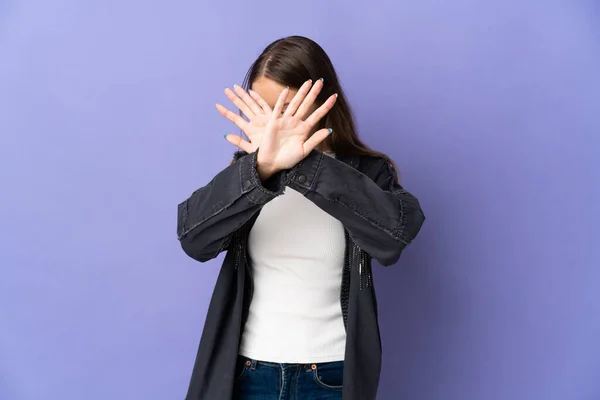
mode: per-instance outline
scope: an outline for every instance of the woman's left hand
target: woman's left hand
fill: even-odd
[[[216,105],[217,110],[225,117],[235,124],[245,133],[249,140],[249,142],[245,140],[240,136],[231,134],[225,135],[226,140],[248,153],[256,151],[262,141],[262,137],[272,111],[268,104],[258,93],[251,91],[246,92],[241,86],[234,85],[234,90],[227,88],[225,91],[226,96],[233,102],[248,119],[247,121],[238,114],[233,112],[219,104]]]
[[[317,124],[329,111],[335,103],[337,95],[332,95],[319,107],[311,113],[310,112],[315,101],[323,86],[323,80],[318,80],[314,85],[309,81],[305,82],[300,88],[283,113],[284,103],[288,95],[289,88],[284,89],[279,97],[267,126],[259,148],[257,161],[260,172],[267,177],[282,170],[291,168],[303,159],[324,140],[333,130],[325,128],[313,133],[313,129]]]
[[[284,112],[283,109],[284,105],[289,93],[289,88],[285,88],[281,93],[273,109],[270,113],[258,152],[257,165],[259,174],[263,180],[282,170],[291,168],[303,159],[325,139],[333,131],[329,129],[322,129],[313,133],[313,129],[322,118],[331,110],[337,98],[337,94],[330,96],[322,105],[312,112],[310,112],[317,97],[323,86],[323,81],[319,80],[314,84],[309,80],[302,85]]]

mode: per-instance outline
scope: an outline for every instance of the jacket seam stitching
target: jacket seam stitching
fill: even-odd
[[[204,218],[200,220],[189,228],[190,229],[184,230],[184,231],[180,237],[181,239],[185,236],[190,232],[209,219],[216,215],[229,206],[230,205],[226,205],[226,206],[220,208],[208,215]]]
[[[401,199],[398,199],[400,207],[400,216],[399,225],[394,229],[394,233],[405,245],[409,245],[410,241],[403,233],[406,227],[406,218],[407,214],[405,211],[406,206],[413,207],[410,203],[406,202]],[[397,171],[389,162],[385,162],[384,167],[391,176],[391,180],[388,186],[390,192],[395,195],[407,194],[408,192],[401,187],[397,182]]]
[[[263,204],[262,203],[262,202],[254,200],[250,195],[249,197],[249,193],[244,193],[243,196],[253,203],[257,205]]]
[[[334,200],[323,197],[327,202],[336,203],[345,207],[350,210],[356,215],[360,216],[362,218],[366,221],[370,223],[389,235],[395,240],[397,240],[405,244],[408,244],[405,238],[401,235],[397,235],[398,228],[394,228],[390,230],[377,221],[367,216],[361,212],[356,208],[350,205],[339,200]],[[404,214],[402,209],[400,214]]]

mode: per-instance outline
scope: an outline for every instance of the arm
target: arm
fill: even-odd
[[[322,209],[342,222],[354,241],[359,246],[384,266],[392,265],[398,260],[402,251],[417,235],[425,219],[417,199],[401,187],[396,180],[396,172],[386,160],[382,159],[376,162],[369,173],[373,179],[341,161],[325,155],[321,151],[313,150],[301,163],[290,172],[289,186],[302,193]]]
[[[266,203],[283,193],[284,188],[280,174],[275,175],[263,184],[258,176],[257,167],[257,152],[241,156],[236,153],[237,160],[214,177],[212,181],[205,186],[197,190],[186,200],[178,205],[178,213],[177,236],[185,253],[197,261],[204,262],[214,258],[229,245],[233,233],[241,227]]]

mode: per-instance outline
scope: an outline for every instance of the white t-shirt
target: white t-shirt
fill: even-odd
[[[316,363],[344,360],[346,336],[343,320],[340,300],[345,247],[345,232],[341,222],[328,214],[294,189],[286,186],[285,193],[264,205],[250,233],[248,248],[254,285],[253,296],[240,347],[240,354],[252,359],[281,363]]]

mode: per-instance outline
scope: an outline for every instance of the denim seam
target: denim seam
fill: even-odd
[[[258,201],[253,198],[250,195],[254,189],[257,189],[269,197],[275,197],[278,195],[283,193],[283,188],[281,191],[273,192],[269,191],[257,182],[257,173],[249,175],[253,186],[248,192],[244,192],[242,179],[243,180],[242,164],[240,162],[240,172],[239,176],[240,180],[241,195],[248,199],[253,203],[259,205],[265,203],[262,201]],[[208,214],[186,230],[185,227],[188,215],[188,205],[189,199],[184,202],[185,218],[182,225],[182,233],[178,235],[178,239],[182,238],[190,232],[206,221],[219,213],[231,205],[241,197],[238,197],[231,202],[225,205],[221,203],[217,204],[217,207],[213,208],[212,212]],[[253,160],[256,160],[256,153],[252,153]]]
[[[179,209],[181,210],[181,226],[178,226],[177,234],[177,238],[180,239],[185,235],[185,225],[187,221],[188,217],[188,201],[187,198],[184,202],[179,205]]]
[[[243,194],[243,196],[249,200],[251,202],[257,205],[263,204],[263,202],[259,201],[258,201],[254,199],[247,193]]]
[[[314,175],[312,178],[312,182],[307,186],[305,186],[301,184],[300,185],[306,188],[305,192],[309,191],[313,191],[319,176],[320,176],[322,163],[325,156],[322,152],[320,156],[318,159],[317,164],[315,168]]]
[[[279,400],[283,400],[282,397],[284,392],[286,380],[285,377],[285,368],[283,368],[280,364],[280,389]]]
[[[252,183],[252,188],[245,193],[250,194],[253,190],[253,189],[257,189],[263,194],[268,197],[275,197],[282,194],[285,187],[283,186],[276,191],[271,191],[264,187],[260,181],[260,177],[257,170],[257,161],[258,149],[256,152],[252,153],[250,161],[250,179]],[[243,182],[241,182],[243,174],[240,174],[240,183],[243,184]],[[255,201],[252,202],[259,204]],[[240,170],[242,167],[240,165]]]
[[[410,244],[410,240],[404,235],[406,224],[406,216],[407,214],[405,210],[406,206],[410,207],[416,210],[410,203],[400,200],[400,218],[399,225],[395,228],[395,233],[400,239],[406,245]],[[386,162],[386,166],[389,172],[392,176],[389,186],[389,191],[395,195],[409,194],[408,192],[399,185],[394,184],[398,181],[397,172],[395,168],[388,162]]]
[[[352,211],[355,215],[359,216],[379,229],[384,232],[391,236],[393,239],[398,240],[405,244],[408,244],[405,239],[403,235],[399,235],[397,234],[403,230],[402,223],[403,216],[401,216],[401,222],[398,227],[392,228],[392,230],[388,229],[379,222],[369,217],[363,213],[357,208],[338,200],[329,199],[323,196],[324,199],[329,202],[338,204]],[[403,214],[402,206],[402,202],[400,202],[401,206],[401,213]]]
[[[179,239],[183,238],[183,237],[210,218],[216,215],[233,203],[232,201],[232,203],[217,209],[203,218],[193,225],[188,229],[183,231],[183,232],[179,237]],[[185,223],[184,221],[184,225],[185,227]],[[187,199],[186,202],[187,203]]]
[[[313,378],[316,384],[321,387],[327,390],[333,390],[338,391],[342,389],[343,385],[338,386],[334,386],[328,385],[323,382],[319,379],[318,370],[318,365],[315,370],[311,371],[313,374]]]
[[[399,200],[400,208],[399,224],[390,230],[381,223],[369,217],[357,208],[349,204],[347,204],[337,199],[330,199],[321,195],[327,202],[338,204],[348,209],[382,231],[388,234],[395,240],[397,240],[406,245],[410,243],[402,233],[405,226],[405,214],[402,200]],[[306,189],[303,194],[310,190],[317,192],[314,188],[321,171],[321,165],[324,155],[319,158],[313,181],[308,188],[300,185],[303,189]],[[390,193],[397,195],[398,190],[394,188],[392,182],[390,185]],[[391,171],[393,182],[395,179],[396,174],[394,169],[392,167]],[[387,167],[390,168],[389,163],[386,162]]]

